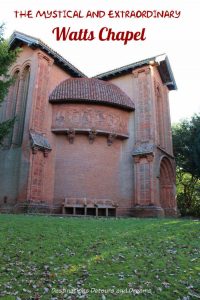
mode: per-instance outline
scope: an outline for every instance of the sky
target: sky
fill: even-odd
[[[176,123],[185,118],[189,118],[195,113],[200,113],[200,101],[199,92],[200,78],[199,74],[200,66],[200,35],[198,30],[200,27],[200,0],[194,0],[111,0],[40,0],[1,0],[0,17],[0,23],[5,22],[5,37],[7,38],[16,30],[35,37],[39,38],[49,46],[59,53],[72,64],[89,77],[153,56],[166,53],[169,59],[178,89],[177,91],[171,91],[169,95],[170,103],[171,117],[172,123]],[[145,35],[146,39],[143,41],[129,41],[125,46],[123,41],[99,41],[98,34],[102,27],[112,28],[112,32],[127,31],[137,32],[145,28]],[[63,27],[70,28],[71,32],[78,32],[82,29],[94,32],[95,39],[91,41],[56,41],[56,35],[51,31],[57,27],[61,28]],[[115,11],[155,11],[175,11],[174,15],[176,16],[180,13],[179,18],[123,18],[121,13],[115,14]],[[81,17],[68,18],[50,18],[36,17],[37,10],[44,11],[49,11],[53,10],[62,11],[78,11]],[[88,11],[98,12],[97,11],[105,12],[105,16],[101,18],[97,18],[86,17]],[[32,11],[29,14],[30,18],[17,16],[15,11],[22,12]],[[110,18],[107,13],[112,10],[116,18]]]

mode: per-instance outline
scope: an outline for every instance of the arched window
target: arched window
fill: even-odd
[[[13,78],[14,82],[13,83],[9,90],[8,96],[6,98],[3,104],[2,111],[2,117],[1,119],[2,121],[11,120],[15,117],[17,101],[18,97],[19,90],[20,74],[19,70],[18,70],[14,72]],[[13,133],[13,128],[5,139],[4,144],[4,145],[6,148],[11,146]]]
[[[168,158],[164,157],[161,161],[160,166],[160,203],[162,208],[166,210],[171,208],[174,209],[176,208],[175,193],[175,177],[173,168]]]
[[[19,90],[20,74],[18,69],[14,74],[13,76],[14,80],[14,83],[11,89],[11,91],[7,107],[7,116],[10,120],[10,118],[14,118],[16,110],[16,107],[18,95]]]
[[[163,105],[163,100],[160,87],[158,85],[156,88],[156,111],[157,123],[158,139],[158,143],[163,149],[165,146],[165,137],[164,122]]]
[[[20,90],[19,92],[17,104],[15,116],[16,116],[15,128],[14,129],[13,140],[12,142],[14,146],[21,146],[23,137],[24,125],[25,119],[26,109],[28,94],[29,85],[30,77],[30,68],[28,65],[24,70],[22,76],[22,81],[20,85]]]

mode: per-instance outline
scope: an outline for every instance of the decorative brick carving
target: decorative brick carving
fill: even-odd
[[[31,142],[32,152],[33,154],[37,154],[38,150],[42,151],[45,157],[47,157],[49,152],[51,151],[51,147],[47,139],[43,134],[39,133],[36,132],[31,130],[30,132],[30,136]]]
[[[154,158],[154,155],[152,154],[147,154],[146,158],[147,156],[147,161],[150,162],[152,162]]]
[[[60,129],[69,128],[80,128],[84,129],[93,128],[100,130],[104,130],[110,132],[115,132],[124,134],[128,134],[128,126],[127,122],[121,117],[119,113],[115,112],[105,111],[105,109],[97,108],[99,109],[93,108],[86,108],[82,109],[78,108],[70,108],[63,105],[61,110],[60,108],[53,116],[53,121],[52,128]]]
[[[52,64],[53,66],[53,60],[49,57],[44,54],[45,53],[39,52],[38,53],[38,57],[40,60],[44,59],[49,63],[47,64],[51,66]]]
[[[150,67],[146,67],[145,70],[145,74],[150,74],[151,70],[151,68]]]
[[[48,157],[49,151],[46,149],[43,151],[44,157]]]
[[[34,155],[33,157],[33,161],[31,173],[31,177],[30,196],[30,200],[35,201],[41,201],[42,197],[43,197],[42,192],[43,192],[43,188],[44,172],[45,160],[41,152],[39,151],[38,150],[38,155]]]
[[[138,71],[132,71],[132,73],[134,77],[134,78],[138,78]]]
[[[165,136],[166,138],[165,130],[166,126],[165,121],[166,115],[165,117],[164,110],[165,112],[166,108],[164,108],[164,101],[162,93],[162,89],[159,83],[155,80],[154,81],[154,88],[156,104],[156,116],[157,128],[157,132],[158,136],[157,141],[160,147],[165,148]]]
[[[38,52],[38,62],[37,77],[37,81],[36,83],[37,89],[35,89],[34,100],[34,115],[32,119],[33,120],[31,126],[35,131],[40,132],[44,132],[45,128],[45,120],[46,104],[45,102],[47,98],[48,88],[47,90],[48,85],[49,75],[50,69],[53,62],[53,60],[48,57],[48,56],[41,52]]]
[[[92,144],[93,144],[94,141],[97,134],[96,130],[94,129],[93,129],[89,131],[89,143]]]
[[[73,144],[74,142],[75,134],[75,130],[73,129],[69,129],[67,132],[68,139],[70,144]]]
[[[145,74],[149,74],[151,71],[151,67],[144,67],[146,68],[142,68],[135,70],[133,70],[132,73],[134,77],[134,78],[138,78],[138,76],[139,74],[144,72]]]
[[[135,156],[134,158],[135,168],[135,198],[137,202],[137,204],[142,205],[150,205],[152,202],[152,178],[151,174],[152,168],[152,164],[149,160],[148,158],[149,154],[145,156]]]
[[[164,209],[169,209],[175,207],[176,200],[175,199],[175,185],[174,180],[173,167],[170,161],[167,157],[164,157],[161,162],[160,167],[160,180],[161,196],[160,200],[161,204]]]
[[[140,181],[139,179],[140,185],[140,205],[149,204],[150,200],[151,200],[150,187],[151,180],[150,175],[150,168],[149,163],[144,163],[146,162],[142,163],[141,163],[139,167],[139,175]]]
[[[114,141],[114,139],[118,136],[114,133],[110,133],[108,136],[107,141],[107,145],[110,146],[111,146]]]
[[[160,93],[161,89],[160,85],[155,79],[154,81],[154,88],[155,96],[157,97],[161,97],[161,91]]]
[[[134,148],[134,149],[132,153],[133,156],[144,155],[142,156],[146,155],[145,156],[148,154],[153,153],[154,149],[154,145],[150,143],[143,143],[135,147]]]
[[[143,72],[139,74],[138,81],[138,96],[140,100],[139,101],[139,107],[137,117],[137,124],[136,122],[137,128],[136,126],[137,132],[137,140],[138,142],[142,142],[149,141],[151,137],[151,111],[150,94],[151,96],[150,90],[150,86],[148,83],[148,79],[145,73],[146,72]]]
[[[32,154],[37,154],[38,150],[38,147],[37,146],[33,146],[32,149]]]
[[[134,162],[137,163],[141,162],[140,161],[140,156],[135,156],[134,158]]]

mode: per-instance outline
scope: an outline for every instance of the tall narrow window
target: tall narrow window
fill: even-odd
[[[17,101],[19,90],[20,74],[18,69],[14,74],[13,76],[14,82],[12,86],[10,88],[8,95],[5,100],[3,104],[4,104],[4,107],[2,107],[2,116],[1,120],[4,121],[11,119],[12,119],[15,117]],[[12,129],[4,141],[4,145],[6,148],[11,146],[13,133],[13,129]]]
[[[28,66],[24,69],[23,74],[22,81],[20,91],[20,95],[19,93],[18,100],[16,110],[16,119],[14,132],[13,137],[13,145],[16,146],[21,146],[23,137],[24,126],[25,120],[26,108],[27,104],[28,92],[30,76],[30,67]]]
[[[163,101],[160,89],[157,85],[156,92],[156,96],[157,100],[156,103],[157,109],[156,107],[157,121],[158,138],[158,142],[161,147],[164,147],[165,145],[165,138],[164,133],[165,135],[164,128],[164,123],[163,106]]]

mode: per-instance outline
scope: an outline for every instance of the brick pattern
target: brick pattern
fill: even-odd
[[[170,118],[169,114],[168,95],[167,88],[163,86],[159,75],[154,65],[153,67],[146,67],[133,71],[133,77],[136,83],[137,89],[136,109],[135,113],[136,121],[136,142],[133,153],[134,161],[134,176],[135,198],[134,200],[135,206],[133,214],[143,216],[148,210],[148,215],[154,215],[156,211],[162,215],[167,208],[175,211],[176,207],[174,192],[174,180],[172,174],[168,177],[170,180],[170,184],[166,184],[165,178],[166,176],[160,168],[160,162],[163,156],[170,161],[172,152],[170,152],[171,145]],[[169,208],[167,203],[171,201],[172,204]],[[167,213],[173,215],[171,211]],[[163,184],[163,179],[165,183]]]
[[[166,144],[165,139],[165,125],[164,106],[163,99],[162,90],[160,86],[156,81],[154,89],[155,87],[156,109],[156,117],[157,123],[158,139],[157,141],[159,146],[163,148],[165,148]]]
[[[137,120],[137,137],[139,142],[145,142],[149,140],[150,139],[151,131],[151,122],[150,124],[151,118],[151,113],[150,96],[150,92],[149,81],[146,74],[145,69],[144,71],[139,73],[138,76],[138,99],[139,103],[138,104],[138,108],[136,116]]]
[[[50,68],[49,67],[51,64],[51,60],[47,57],[41,53],[39,51],[38,56],[38,70],[36,86],[34,98],[35,99],[35,103],[33,115],[31,128],[37,132],[42,133],[44,132],[45,112],[45,110],[47,103],[46,104],[48,93],[47,87],[48,85]]]
[[[32,156],[32,160],[31,179],[32,177],[31,185],[30,196],[29,200],[36,202],[41,201],[43,198],[43,189],[44,175],[45,159],[42,152],[38,151],[37,154]]]
[[[19,64],[22,70],[30,64],[31,76],[23,144],[21,148],[19,168],[18,172],[21,181],[17,201],[31,200],[33,205],[53,208],[57,212],[61,212],[62,204],[65,198],[86,198],[94,204],[98,201],[107,199],[117,203],[117,215],[129,215],[148,216],[163,215],[164,211],[167,215],[174,214],[176,207],[174,192],[173,161],[171,146],[171,138],[167,88],[162,83],[156,65],[152,65],[139,67],[125,76],[119,76],[115,82],[119,87],[113,84],[96,79],[83,78],[79,79],[72,78],[55,64],[49,56],[40,50],[34,50],[26,47],[20,55]],[[30,130],[42,139],[30,150]],[[52,150],[47,157],[47,152],[40,150],[45,149],[42,136],[51,146]],[[23,82],[22,76],[19,83],[19,93]],[[134,112],[134,102],[136,107]]]
[[[143,205],[148,204],[150,200],[151,196],[149,192],[150,190],[150,167],[148,163],[149,162],[144,162],[146,163],[141,163],[140,166],[139,170],[140,176],[140,186],[139,184],[140,190],[140,204]]]
[[[99,199],[109,199],[115,201],[115,202],[120,201],[120,207],[128,206],[127,200],[121,203],[120,181],[119,164],[122,141],[116,139],[111,146],[107,145],[105,137],[98,136],[92,144],[88,143],[88,138],[85,136],[80,134],[76,136],[73,144],[68,144],[66,136],[62,135],[56,137],[56,153],[55,176],[55,192],[54,196],[55,202],[61,204],[65,198],[79,198],[83,197],[93,199],[93,203]]]
[[[100,105],[90,106],[86,104],[53,104],[53,112],[52,129],[65,129],[69,128],[90,129],[100,130],[110,132],[118,133],[128,135],[128,126],[127,119],[129,112],[124,111],[120,111],[115,108],[108,107],[106,108]]]
[[[96,79],[92,78],[71,78],[66,80],[57,86],[51,94],[49,98],[50,102],[57,102],[61,100],[68,102],[70,102],[74,100],[78,101],[79,100],[85,100],[92,103],[102,103],[116,106],[120,106],[128,109],[129,110],[134,110],[134,103],[121,89],[114,85],[110,83]]]
[[[135,205],[148,205],[153,203],[152,191],[153,189],[152,183],[153,177],[153,156],[151,155],[146,155],[144,156],[137,156],[134,158],[135,168]]]
[[[13,135],[13,145],[19,146],[22,144],[23,140],[24,131],[24,127],[26,112],[27,103],[28,99],[28,95],[30,84],[30,67],[28,64],[23,70],[22,74],[21,75],[19,86],[18,96],[16,106],[16,113],[17,119],[15,123]]]
[[[164,124],[165,132],[165,139],[166,145],[165,143],[165,148],[167,152],[168,153],[172,155],[173,155],[172,138],[171,124],[170,115],[169,101],[168,96],[168,91],[166,87],[164,87],[164,91],[163,95],[164,99],[165,115],[165,120]]]
[[[166,157],[162,159],[160,167],[160,183],[161,195],[160,199],[162,207],[165,209],[171,209],[175,207],[175,186],[173,186],[174,184],[174,176],[172,166],[170,163],[170,162]]]
[[[31,130],[35,132],[35,134],[44,134],[46,130],[45,122],[47,117],[46,115],[47,111],[46,109],[48,96],[48,84],[49,80],[50,68],[52,64],[52,60],[42,53],[38,51],[38,67],[36,79],[36,87],[34,96],[32,118],[31,126]],[[39,201],[44,200],[45,196],[43,192],[45,167],[48,156],[48,151],[45,151],[41,148],[34,147],[32,153],[32,164],[30,169],[30,173],[29,190],[29,198],[33,201]]]
[[[155,102],[156,124],[156,129],[155,127],[156,138],[155,143],[167,152],[168,154],[173,155],[172,142],[171,124],[170,117],[169,101],[168,96],[169,91],[168,91],[167,87],[162,84],[160,77],[156,69],[155,71],[153,76],[154,86],[154,98]]]

